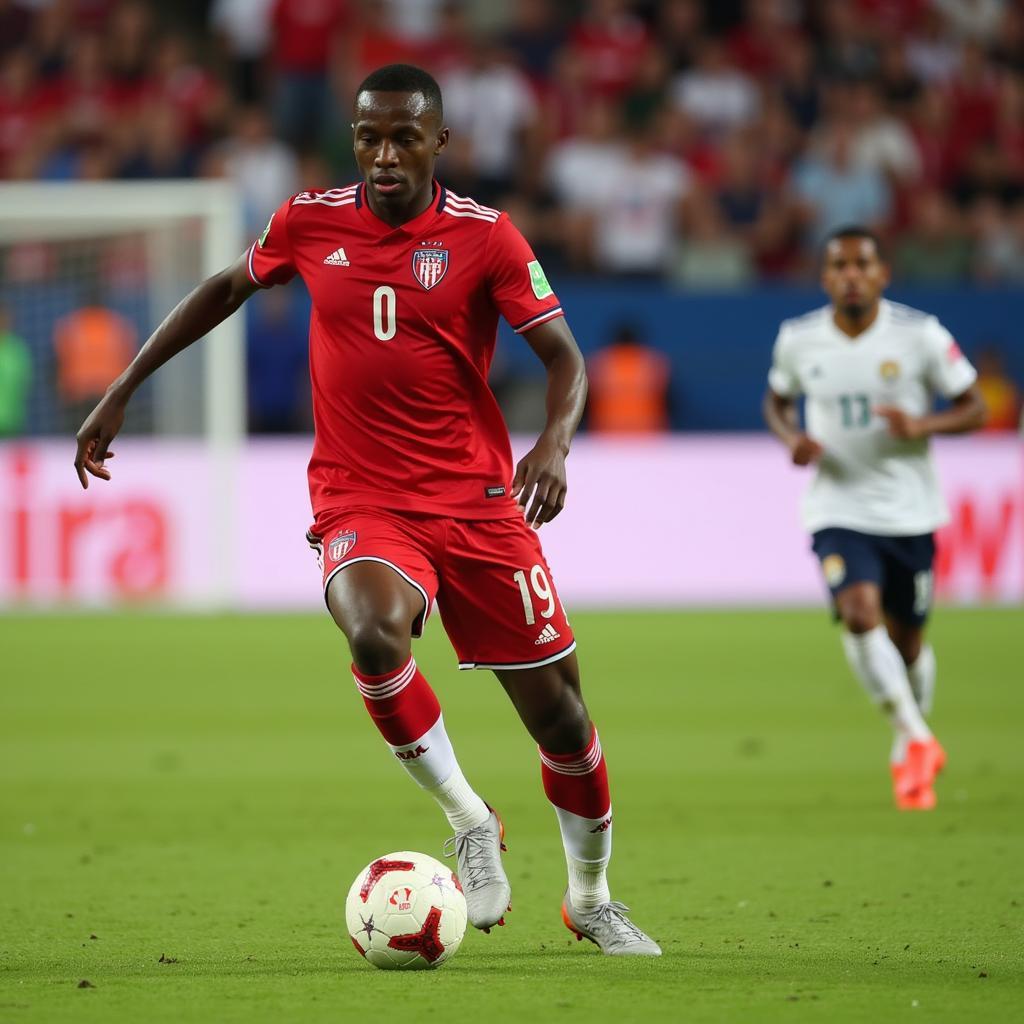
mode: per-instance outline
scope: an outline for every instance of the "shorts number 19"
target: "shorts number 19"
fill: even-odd
[[[520,570],[514,573],[513,578],[519,587],[523,603],[526,625],[534,625],[536,621],[533,599],[530,589],[531,585],[535,596],[547,605],[540,610],[540,615],[546,619],[551,618],[555,611],[555,599],[545,572],[541,565],[535,564],[530,571],[528,585],[526,571]]]

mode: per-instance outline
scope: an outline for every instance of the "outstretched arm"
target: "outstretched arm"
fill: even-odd
[[[823,452],[821,445],[809,437],[800,427],[795,399],[782,396],[769,388],[763,401],[762,410],[766,423],[771,430],[789,449],[793,463],[799,466],[805,466],[820,459]]]
[[[911,440],[928,437],[935,434],[953,434],[973,431],[983,426],[987,415],[987,409],[977,385],[972,385],[969,389],[953,399],[949,408],[940,412],[934,412],[915,418],[896,406],[882,406],[875,408],[874,412],[888,421],[890,435],[902,439]]]
[[[547,423],[535,446],[518,464],[512,486],[513,495],[526,510],[526,522],[535,529],[556,517],[564,507],[567,489],[565,460],[582,415],[587,393],[587,382],[584,359],[564,318],[558,317],[525,332],[524,337],[547,369]]]
[[[110,480],[110,473],[103,463],[114,454],[108,447],[121,428],[129,399],[142,382],[172,357],[208,333],[238,309],[257,288],[248,275],[244,254],[235,264],[204,281],[178,304],[153,333],[128,367],[107,389],[106,393],[78,431],[75,468],[83,489],[88,487],[88,474],[104,480]]]

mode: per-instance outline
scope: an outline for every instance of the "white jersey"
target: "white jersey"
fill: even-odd
[[[898,440],[889,434],[887,421],[872,412],[879,405],[893,405],[916,417],[929,413],[936,393],[950,399],[965,392],[977,378],[974,369],[937,317],[882,299],[877,318],[868,329],[851,339],[834,324],[832,306],[783,322],[775,345],[769,384],[774,393],[789,398],[806,395],[805,417],[807,434],[822,445],[824,454],[803,500],[803,522],[810,533],[828,527],[842,527],[868,533],[893,536],[912,536],[931,532],[948,521],[948,511],[940,491],[927,440]]]

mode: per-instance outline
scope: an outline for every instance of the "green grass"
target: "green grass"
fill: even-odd
[[[360,961],[343,935],[343,896],[353,875],[373,856],[401,847],[438,853],[446,832],[440,814],[387,756],[352,687],[342,640],[325,617],[7,616],[0,627],[0,1020],[13,1022],[506,1020],[559,1021],[1006,1021],[1024,1014],[1024,615],[1008,610],[939,612],[933,630],[940,668],[935,724],[951,755],[935,813],[906,816],[890,807],[886,729],[849,676],[825,612],[590,614],[576,616],[586,692],[609,759],[616,813],[613,891],[665,948],[661,961],[619,962],[573,940],[558,920],[564,868],[554,815],[543,798],[534,748],[489,673],[460,674],[437,626],[416,650],[434,683],[467,774],[507,820],[514,913],[490,937],[472,931],[455,959],[438,973],[379,973]]]

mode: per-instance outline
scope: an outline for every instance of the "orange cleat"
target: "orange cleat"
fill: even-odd
[[[908,744],[905,760],[901,763],[891,765],[896,804],[900,810],[929,810],[935,807],[936,801],[933,784],[946,762],[946,753],[937,740],[932,738],[926,741],[914,741]]]

